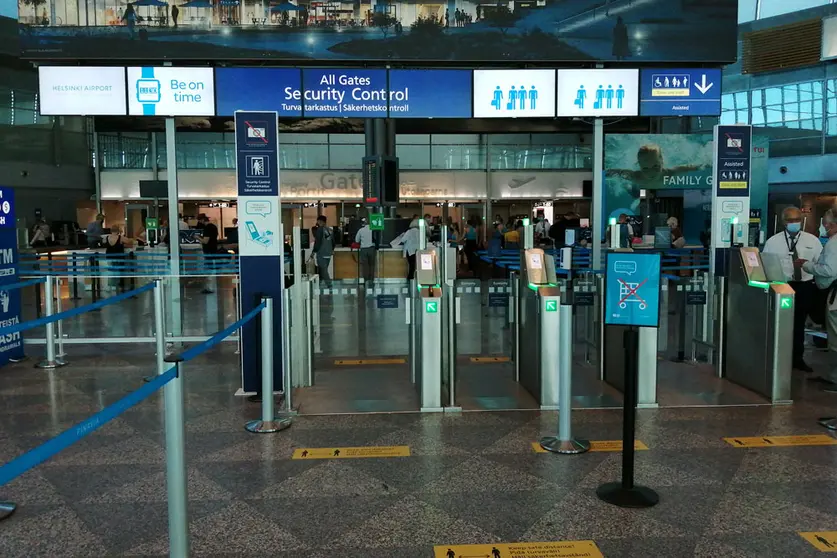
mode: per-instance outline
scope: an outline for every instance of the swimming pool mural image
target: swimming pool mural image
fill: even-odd
[[[712,134],[613,134],[605,136],[605,217],[617,217],[622,213],[636,215],[640,204],[640,190],[678,189],[683,190],[711,190],[713,153]],[[768,178],[767,159],[769,141],[767,137],[753,135],[751,171],[751,208],[761,208],[763,216],[767,214],[767,200]],[[709,211],[704,205],[686,203],[684,208],[702,212]],[[693,222],[702,225],[704,217],[695,215]]]
[[[479,0],[451,0],[445,3],[426,4],[411,0],[392,1],[316,2],[309,0],[142,0],[115,2],[111,0],[34,0],[19,3],[21,49],[24,58],[149,59],[190,60],[259,59],[351,61],[364,60],[480,61],[595,61],[662,62],[671,61],[728,63],[736,60],[737,0],[546,0],[540,5],[534,2],[484,3]],[[541,104],[527,84],[526,108]],[[505,90],[496,107],[515,104]],[[616,91],[603,102],[618,104],[620,95]],[[586,98],[591,105],[597,100],[593,91]],[[517,96],[519,108],[524,98]]]

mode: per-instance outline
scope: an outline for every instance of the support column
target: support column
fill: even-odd
[[[95,197],[97,213],[102,213],[101,186],[101,152],[99,146],[99,141],[98,134],[95,127],[95,118],[90,117],[89,121],[92,129],[92,136],[94,156],[94,173]]]
[[[169,238],[170,256],[170,273],[174,276],[170,278],[167,293],[168,297],[166,308],[170,309],[170,333],[174,336],[181,336],[182,330],[181,298],[180,261],[180,247],[178,209],[177,159],[176,152],[176,127],[174,118],[168,117],[165,122],[167,169]]]
[[[594,123],[593,154],[593,194],[591,215],[593,239],[591,268],[598,271],[602,266],[602,245],[606,223],[606,219],[604,203],[604,175],[603,166],[604,144],[603,119],[597,118]]]

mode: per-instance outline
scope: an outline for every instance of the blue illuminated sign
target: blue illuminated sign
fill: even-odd
[[[640,116],[718,116],[721,112],[721,91],[722,73],[720,69],[641,69],[641,81]]]
[[[297,68],[217,68],[216,73],[216,99],[218,116],[233,116],[236,110],[273,111],[284,117],[302,117],[301,84],[301,70]]]
[[[389,116],[393,118],[472,118],[472,72],[468,70],[392,70],[389,74],[389,88],[392,93],[389,102]]]
[[[303,105],[305,117],[331,117],[382,118],[387,117],[388,97],[402,92],[387,92],[387,71],[383,69],[303,69]]]
[[[661,257],[659,253],[610,252],[606,256],[605,295],[605,324],[610,325],[618,325],[648,327],[659,327],[660,272],[661,268]]]
[[[2,185],[0,189],[0,327],[7,327],[21,323],[21,290],[17,289],[9,291],[3,289],[3,285],[9,285],[19,281],[18,266],[19,260],[14,199],[14,189]],[[0,337],[0,366],[4,365],[11,360],[18,360],[24,358],[24,350],[23,341],[20,331]]]

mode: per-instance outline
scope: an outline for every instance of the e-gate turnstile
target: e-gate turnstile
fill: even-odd
[[[526,388],[544,410],[556,410],[559,404],[558,377],[559,356],[558,351],[559,325],[559,308],[561,304],[561,295],[555,271],[554,259],[539,248],[526,248],[521,254],[521,262],[517,298],[516,325],[519,329],[516,367],[520,384]]]
[[[419,395],[421,412],[439,412],[443,411],[442,392],[442,372],[444,357],[442,334],[445,314],[442,309],[443,300],[438,258],[436,249],[423,249],[416,252],[416,276],[410,288],[411,293],[408,298],[407,319],[410,329],[410,355],[411,377]]]
[[[784,280],[785,276],[780,261],[775,256],[760,253],[757,247],[730,248],[728,269],[729,273],[726,290],[724,339],[722,345],[721,373],[726,378],[768,398],[774,404],[791,403],[791,382],[795,292]]]

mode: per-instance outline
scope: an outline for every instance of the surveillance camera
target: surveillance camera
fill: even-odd
[[[787,174],[788,170],[789,169],[785,166],[781,166],[779,170],[781,174]]]

